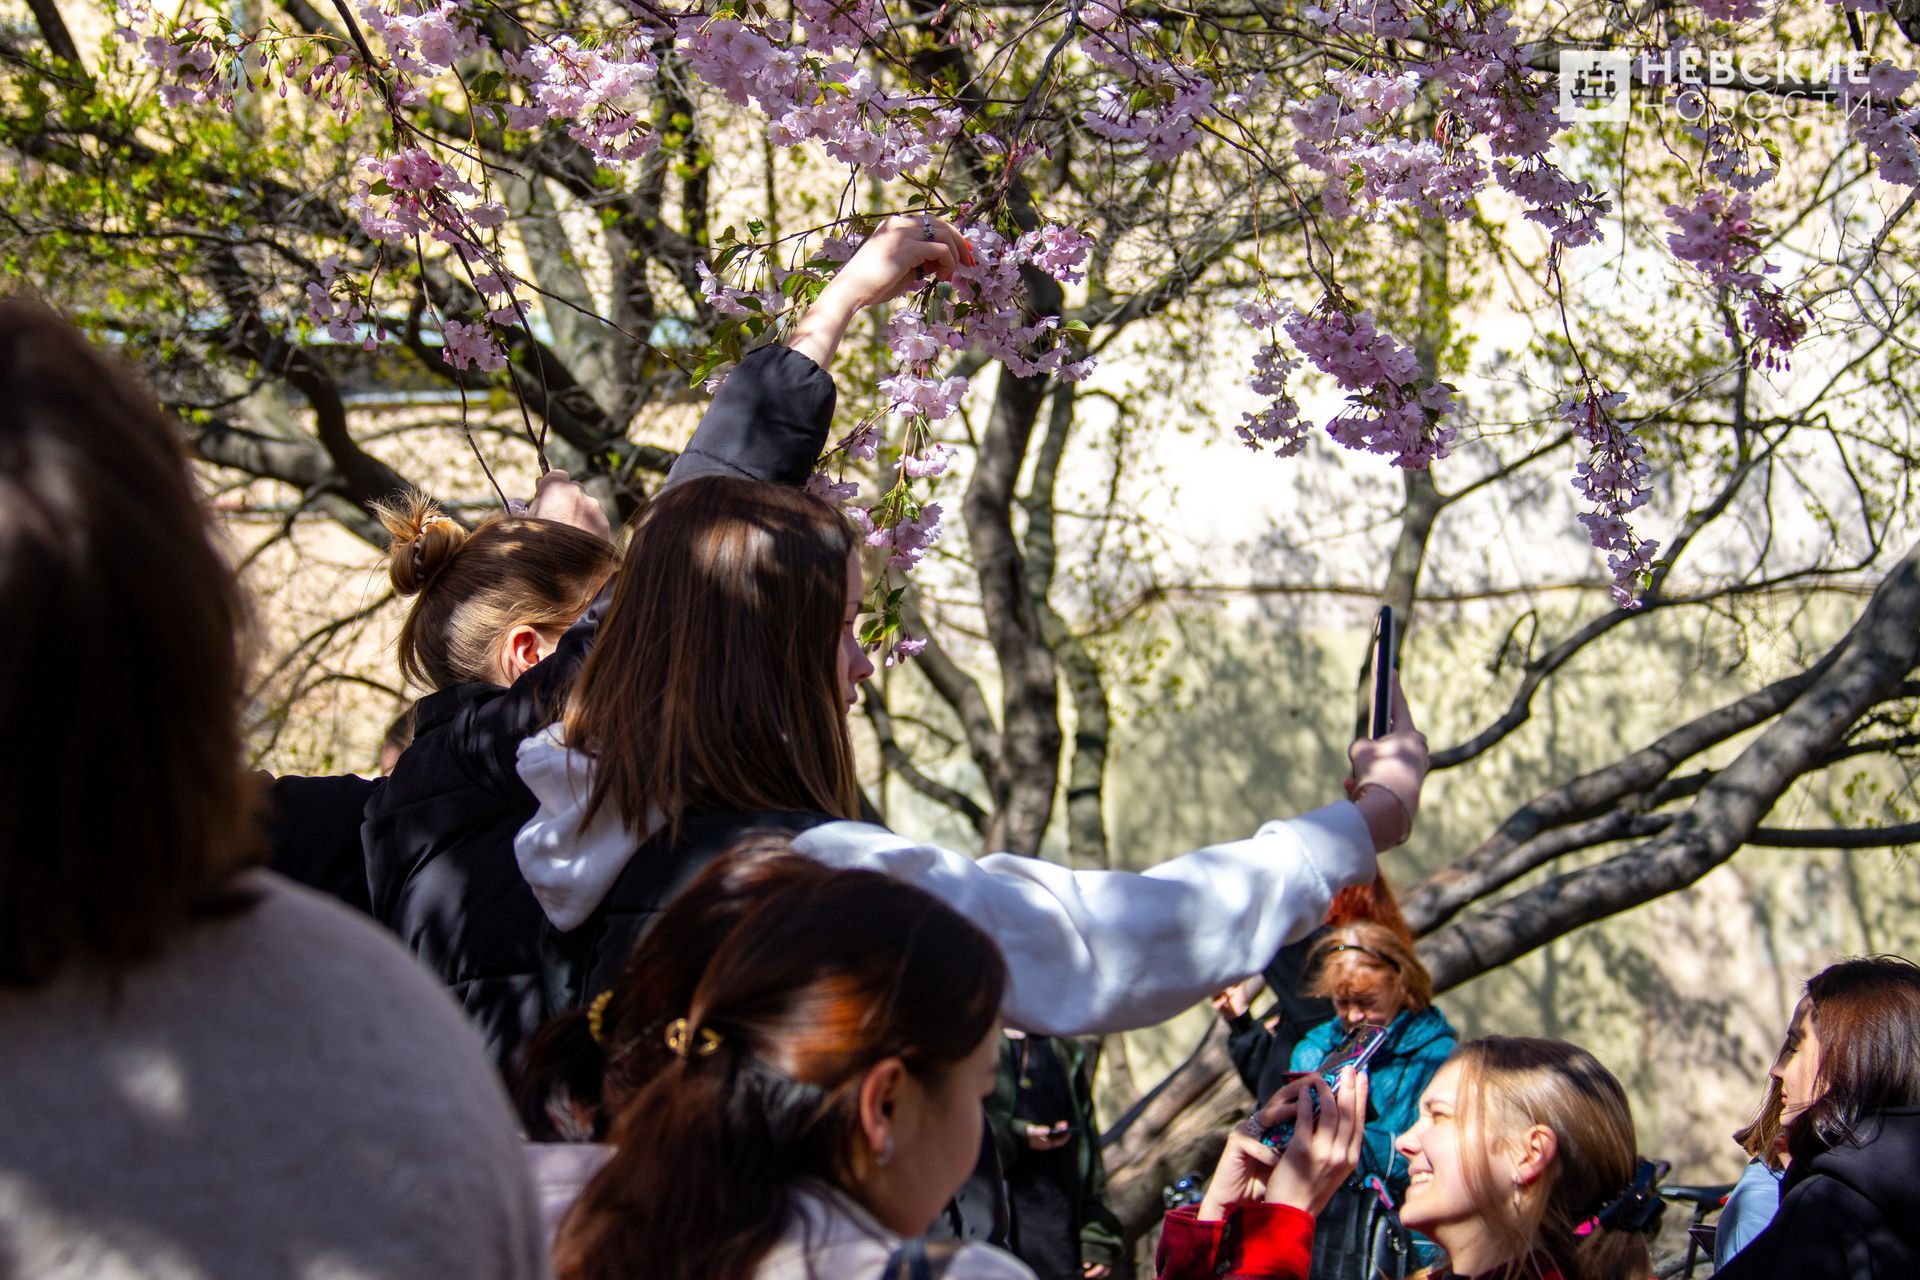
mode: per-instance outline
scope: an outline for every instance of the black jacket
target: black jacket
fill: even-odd
[[[1306,967],[1311,948],[1324,931],[1324,927],[1281,950],[1263,974],[1276,1002],[1263,1016],[1244,1015],[1229,1021],[1228,1052],[1237,1073],[1260,1106],[1287,1081],[1292,1048],[1310,1028],[1334,1016],[1329,1000],[1299,994],[1307,979]],[[1269,1018],[1275,1021],[1271,1030],[1265,1024]]]
[[[507,1068],[521,1042],[558,1008],[545,998],[542,957],[543,914],[517,870],[512,839],[538,806],[514,770],[518,744],[555,719],[587,654],[612,591],[611,585],[550,656],[530,669],[509,689],[477,682],[439,691],[419,703],[415,738],[383,789],[368,801],[361,835],[371,908],[452,989],[481,1030],[498,1065]],[[666,483],[709,474],[726,474],[791,484],[803,483],[824,448],[836,397],[832,379],[806,356],[785,347],[766,347],[747,356],[725,381]]]
[[[752,835],[774,833],[791,836],[834,819],[825,813],[720,811],[686,815],[672,840],[664,832],[647,841],[632,855],[594,912],[580,926],[564,932],[547,923],[544,930],[546,999],[553,1010],[581,1007],[616,984],[635,945],[666,906],[714,859]]]
[[[371,912],[361,844],[361,827],[367,802],[384,786],[384,778],[367,779],[352,775],[312,777],[288,776],[273,778],[262,775],[269,787],[267,825],[272,869],[290,879],[330,895],[363,913]]]
[[[1907,1280],[1920,1274],[1920,1133],[1920,1107],[1891,1108],[1863,1123],[1859,1145],[1841,1145],[1794,1164],[1783,1181],[1781,1205],[1771,1225],[1716,1274],[1722,1280]]]

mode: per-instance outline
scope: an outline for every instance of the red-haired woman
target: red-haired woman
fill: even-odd
[[[1810,1280],[1911,1277],[1920,1270],[1920,1104],[1920,967],[1899,956],[1878,956],[1837,962],[1808,981],[1800,1014],[1771,1073],[1779,1080],[1791,1165],[1781,1185],[1781,1204],[1770,1225],[1716,1274],[1731,1280],[1788,1276]]]

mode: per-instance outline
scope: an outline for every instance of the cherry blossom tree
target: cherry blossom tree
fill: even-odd
[[[1850,633],[1800,672],[1553,784],[1408,896],[1442,984],[1458,983],[1584,924],[1684,886],[1749,842],[1900,843],[1905,828],[1797,832],[1765,825],[1781,795],[1839,761],[1908,750],[1914,622],[1908,495],[1915,127],[1912,6],[1744,0],[1500,7],[1487,0],[1238,0],[1183,7],[1107,0],[500,3],[496,0],[254,0],[247,6],[27,0],[27,16],[0,29],[0,139],[15,163],[0,185],[7,269],[149,365],[209,465],[290,486],[298,502],[377,542],[363,505],[411,480],[403,453],[370,442],[347,393],[368,380],[457,391],[475,453],[566,465],[629,515],[673,458],[643,430],[660,406],[691,402],[749,346],[777,338],[881,216],[940,215],[966,230],[976,261],[898,307],[840,371],[844,413],[815,485],[849,507],[873,547],[873,643],[922,679],[979,785],[942,782],[916,747],[928,736],[876,691],[865,706],[890,775],[959,815],[986,844],[1035,851],[1054,829],[1077,860],[1110,860],[1103,796],[1113,717],[1114,639],[1138,613],[1207,591],[1112,550],[1141,532],[1113,503],[1087,534],[1062,520],[1062,473],[1104,405],[1121,404],[1101,453],[1117,495],[1151,469],[1122,393],[1085,380],[1157,346],[1168,370],[1229,325],[1248,338],[1242,380],[1257,405],[1214,424],[1274,468],[1322,466],[1332,446],[1398,479],[1385,572],[1332,585],[1380,595],[1412,617],[1482,584],[1459,580],[1475,505],[1551,491],[1572,498],[1564,519],[1594,551],[1594,606],[1549,625],[1525,610],[1495,664],[1505,707],[1435,759],[1462,771],[1500,751],[1567,665],[1659,619],[1834,583],[1870,592]],[[1530,335],[1498,397],[1471,329],[1493,307],[1525,314]],[[1654,271],[1671,324],[1657,331],[1618,298],[1608,266]],[[1577,72],[1604,54],[1627,119],[1582,118]],[[1833,535],[1804,555],[1770,536],[1796,502]],[[1221,591],[1321,591],[1327,576],[1301,572]],[[1157,1160],[1178,1107],[1123,1155]],[[1716,769],[1682,767],[1737,739],[1748,753]],[[1553,878],[1558,863],[1600,850],[1611,855]],[[1288,563],[1312,562],[1304,531]]]

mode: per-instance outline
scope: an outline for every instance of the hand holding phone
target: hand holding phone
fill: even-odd
[[[1395,728],[1393,700],[1393,680],[1398,668],[1398,621],[1391,606],[1382,606],[1376,616],[1366,664],[1362,671],[1359,693],[1360,706],[1355,731],[1355,738],[1382,738]]]
[[[1287,1111],[1287,1118],[1267,1121],[1258,1136],[1262,1142],[1276,1150],[1284,1150],[1295,1128],[1292,1116],[1297,1113],[1298,1098],[1304,1096],[1314,1115],[1318,1116],[1320,1107],[1319,1089],[1324,1087],[1329,1096],[1337,1094],[1344,1071],[1350,1068],[1356,1073],[1364,1071],[1368,1063],[1387,1042],[1387,1028],[1366,1023],[1353,1029],[1346,1038],[1323,1058],[1313,1072],[1306,1074],[1302,1080],[1286,1086],[1275,1096],[1274,1103],[1280,1102],[1289,1090],[1293,1091],[1295,1109]],[[1257,1120],[1264,1118],[1267,1110],[1287,1110],[1270,1105]]]

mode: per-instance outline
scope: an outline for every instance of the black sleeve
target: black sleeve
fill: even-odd
[[[1249,1015],[1243,1013],[1228,1022],[1227,1051],[1237,1073],[1249,1092],[1255,1096],[1256,1102],[1260,1101],[1261,1076],[1274,1046],[1274,1038],[1267,1028]]]
[[[327,777],[282,776],[271,780],[268,822],[271,868],[289,879],[335,897],[362,912],[372,914],[360,832],[366,804],[384,785],[384,779],[364,779],[354,775]]]
[[[610,604],[619,576],[613,575],[585,613],[566,632],[552,654],[530,667],[503,695],[465,707],[452,724],[449,740],[474,774],[497,787],[512,789],[520,787],[515,767],[519,743],[542,730],[559,716],[573,683],[592,648],[600,621]]]
[[[807,356],[786,346],[771,345],[746,355],[725,379],[684,450],[668,472],[667,485],[704,475],[724,475],[796,486],[805,484],[826,444],[838,394],[832,377]]]

